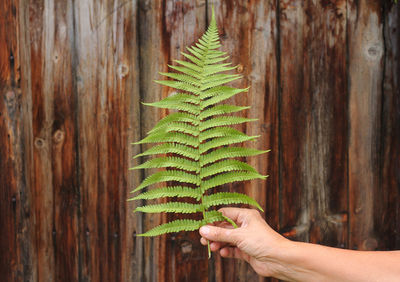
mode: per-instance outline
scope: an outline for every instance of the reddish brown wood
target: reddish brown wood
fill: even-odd
[[[349,247],[356,249],[376,249],[378,240],[374,236],[373,210],[374,202],[374,187],[379,186],[379,167],[378,162],[381,103],[382,87],[383,58],[384,50],[382,28],[381,3],[366,1],[348,1],[348,34],[350,34],[348,43],[349,55],[349,154],[348,158],[349,166],[349,218],[350,222]]]
[[[27,100],[26,94],[22,92],[21,85],[25,86],[25,82],[21,82],[21,61],[24,62],[25,57],[20,48],[24,48],[24,33],[18,21],[24,14],[20,9],[18,1],[2,1],[0,5],[0,202],[0,226],[2,226],[2,239],[0,243],[0,277],[5,281],[32,281],[36,277],[33,226],[34,222],[29,184],[28,170],[29,154],[26,149],[26,142],[29,137],[26,131],[26,117],[25,113]]]

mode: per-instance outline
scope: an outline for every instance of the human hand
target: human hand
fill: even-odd
[[[225,222],[204,226],[200,228],[201,242],[203,245],[207,245],[207,240],[210,240],[210,247],[213,252],[218,251],[222,257],[235,258],[242,259],[248,262],[259,275],[266,276],[273,276],[277,273],[280,266],[278,262],[274,260],[275,253],[282,251],[284,245],[287,245],[290,241],[276,232],[264,221],[259,212],[253,209],[235,208],[223,208],[219,210],[225,216],[233,220],[239,227],[234,229],[230,224]]]

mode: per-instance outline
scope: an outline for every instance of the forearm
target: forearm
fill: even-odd
[[[277,278],[293,281],[400,281],[400,251],[386,252],[376,252],[356,251],[333,248],[313,244],[296,242],[290,242],[275,255],[275,257],[271,258],[275,266]]]

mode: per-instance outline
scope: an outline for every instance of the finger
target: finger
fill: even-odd
[[[207,240],[203,237],[201,237],[200,241],[202,245],[207,245],[208,244],[208,240]]]
[[[213,226],[212,226],[207,225],[200,228],[200,235],[206,239],[211,241],[229,243],[236,246],[238,238],[237,229],[229,229]]]

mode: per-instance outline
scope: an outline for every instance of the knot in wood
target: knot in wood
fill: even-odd
[[[39,149],[43,148],[45,144],[45,140],[41,138],[37,137],[34,142],[35,147]]]
[[[7,107],[11,107],[15,104],[16,96],[15,92],[11,90],[9,91],[7,91],[5,95],[5,99],[6,101]]]
[[[53,139],[55,143],[59,143],[63,141],[65,136],[65,135],[64,131],[60,130],[58,130],[54,133],[53,138]]]
[[[371,60],[377,60],[381,58],[382,54],[382,47],[380,45],[376,44],[368,46],[367,45],[366,52],[367,58]]]
[[[238,64],[237,68],[237,72],[240,73],[242,73],[244,69],[243,65],[242,64]]]
[[[129,72],[129,68],[126,65],[122,64],[120,66],[119,64],[118,71],[120,78],[122,78],[126,76]]]

